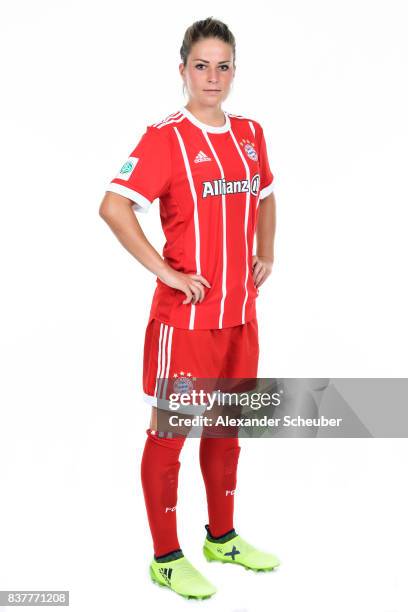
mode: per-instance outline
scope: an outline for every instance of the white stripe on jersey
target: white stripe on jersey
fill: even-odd
[[[153,124],[151,124],[155,127],[156,127],[162,123],[170,120],[179,116],[180,114],[180,112],[179,111],[169,115],[163,119]]]
[[[251,194],[250,189],[246,193],[246,201],[245,214],[244,229],[245,251],[246,251],[245,258],[245,269],[246,273],[244,287],[245,285],[245,296],[242,308],[242,324],[246,323],[245,322],[245,308],[248,296],[248,289],[247,285],[248,281],[248,235],[247,237],[248,230],[248,226],[249,206]],[[246,177],[249,185],[250,183],[250,173],[248,165],[231,129],[230,131],[231,136],[237,149],[245,167]]]
[[[173,127],[178,139],[187,175],[194,205],[194,220],[195,242],[196,247],[195,252],[196,270],[196,274],[201,274],[200,253],[200,234],[198,212],[197,196],[185,146],[182,138],[177,128],[178,127]],[[195,309],[195,304],[191,303],[189,329],[194,329]]]
[[[252,121],[248,120],[249,125],[252,131],[254,136],[255,136],[255,129]]]
[[[224,309],[224,305],[227,291],[226,287],[227,265],[226,229],[226,198],[224,193],[221,194],[222,200],[222,212],[223,226],[222,230],[223,242],[223,259],[222,266],[223,264],[222,275],[222,297],[220,305],[219,328],[222,328]],[[204,136],[209,146],[218,165],[223,180],[225,177],[223,169],[215,150],[210,140],[206,131],[202,130]]]
[[[175,123],[179,123],[183,121],[183,120],[187,118],[184,115],[179,118],[173,119],[163,123],[157,126],[157,129],[160,129],[165,126],[171,124]]]

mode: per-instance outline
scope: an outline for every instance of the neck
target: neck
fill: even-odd
[[[221,105],[211,106],[206,106],[191,100],[184,107],[189,111],[200,121],[204,123],[212,126],[217,127],[221,126],[225,124],[225,116],[223,110],[221,109]]]

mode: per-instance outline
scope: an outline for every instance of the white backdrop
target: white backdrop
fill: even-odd
[[[237,39],[237,71],[233,90],[223,109],[259,120],[265,131],[271,168],[276,176],[277,217],[276,260],[271,278],[262,286],[257,303],[261,344],[260,377],[405,377],[407,373],[406,208],[407,204],[406,159],[408,128],[406,16],[404,2],[253,1],[245,4],[209,1],[197,9],[184,0],[175,4],[73,0],[69,2],[2,2],[0,25],[2,71],[0,167],[3,173],[0,234],[2,298],[1,302],[0,589],[70,589],[73,610],[183,609],[193,605],[149,583],[147,573],[151,547],[139,479],[139,466],[149,411],[142,401],[141,378],[143,338],[155,279],[126,252],[97,214],[106,186],[149,125],[185,104],[178,68],[183,33],[191,22],[211,15],[227,22]],[[199,604],[204,609],[235,612],[294,611],[402,612],[407,609],[405,517],[408,507],[402,486],[408,453],[405,440],[242,440],[236,527],[245,538],[283,558],[277,573],[261,575],[204,563],[200,552],[206,515],[195,439],[183,449],[179,504],[180,540],[187,556],[220,587],[216,598]],[[163,244],[157,202],[147,216],[140,217],[145,232],[159,250]]]

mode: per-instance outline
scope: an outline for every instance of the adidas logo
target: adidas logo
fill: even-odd
[[[235,561],[235,556],[242,553],[237,549],[235,545],[233,545],[232,550],[229,552],[224,553],[224,556],[231,556],[232,560]]]
[[[159,568],[159,571],[160,573],[163,577],[168,585],[170,586],[171,582],[171,577],[173,570],[172,568]]]
[[[197,163],[207,161],[211,161],[211,158],[207,156],[204,152],[200,150],[198,154],[196,156],[194,162]]]

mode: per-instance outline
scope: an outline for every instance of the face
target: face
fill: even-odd
[[[179,69],[188,93],[189,100],[205,106],[220,106],[222,102],[228,96],[235,72],[233,64],[233,51],[231,45],[216,38],[208,38],[195,42],[187,59],[187,65],[180,64]]]

